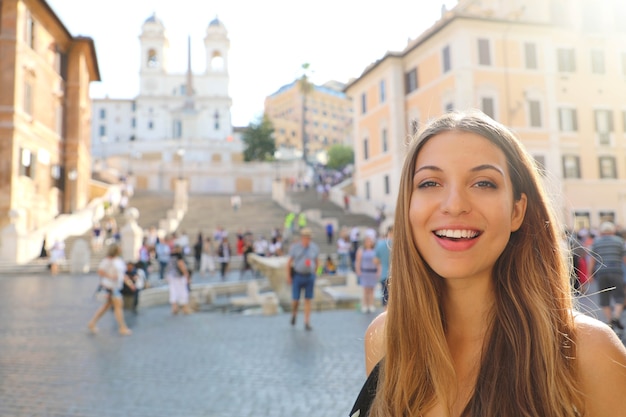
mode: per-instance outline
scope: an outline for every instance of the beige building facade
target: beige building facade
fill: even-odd
[[[89,83],[100,79],[94,43],[91,38],[73,36],[44,0],[0,0],[0,228],[8,224],[12,217],[22,230],[28,231],[40,228],[60,214],[79,210],[87,204],[90,196],[91,161],[90,152],[90,136],[91,102],[89,98]]]
[[[615,0],[512,0],[505,2],[494,0],[461,0],[454,9],[442,12],[441,19],[409,43],[403,51],[389,53],[368,68],[345,88],[346,94],[353,99],[354,114],[355,172],[354,179],[357,196],[394,209],[407,141],[430,119],[448,111],[476,108],[513,129],[536,160],[549,192],[565,224],[576,229],[597,227],[605,219],[626,227],[626,42],[626,2]]]
[[[306,147],[307,159],[313,162],[318,161],[323,162],[328,148],[335,144],[348,145],[352,144],[352,103],[342,90],[346,86],[337,82],[329,82],[323,85],[311,85],[310,90],[304,95],[297,80],[284,86],[265,99],[264,112],[273,124],[276,146],[281,159],[290,159],[303,156],[303,143]]]

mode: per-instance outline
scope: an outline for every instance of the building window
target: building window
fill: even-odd
[[[616,162],[615,157],[609,156],[603,156],[599,158],[600,178],[605,179],[617,179]]]
[[[592,67],[591,69],[593,74],[605,74],[605,63],[604,52],[603,50],[593,49],[591,52],[591,61]]]
[[[388,138],[387,129],[385,128],[383,128],[381,132],[382,150],[383,152],[387,152],[388,150]]]
[[[134,128],[136,127],[136,118],[132,117],[134,118],[131,118],[131,127]]]
[[[62,175],[62,169],[60,165],[56,164],[55,164],[51,166],[51,168],[50,175],[52,180],[53,186],[59,189],[63,189],[62,180],[63,176]]]
[[[367,98],[366,93],[363,93],[361,96],[361,113],[364,114],[366,113],[367,109]]]
[[[417,119],[413,119],[412,121],[411,119],[411,135],[416,135],[419,129],[419,122]]]
[[[623,24],[626,19],[626,2],[616,2],[614,5],[614,11],[613,9],[615,25],[614,26],[615,30],[622,33],[626,32],[626,25]]]
[[[598,135],[599,144],[604,145],[610,145],[610,135],[613,130],[613,116],[611,111],[607,110],[594,110],[595,128]]]
[[[558,48],[557,51],[557,58],[558,62],[557,64],[559,72],[576,72],[575,54],[575,50],[572,48]]]
[[[131,111],[135,112],[137,107],[137,106],[135,101],[132,101],[131,104]]]
[[[173,123],[173,137],[176,138],[181,138],[182,136],[182,122],[179,120],[174,120]]]
[[[495,119],[494,99],[490,97],[485,97],[481,98],[481,106],[482,112],[486,114],[488,116],[493,119]]]
[[[36,24],[29,10],[26,14],[25,31],[25,41],[30,48],[34,49],[35,47]]]
[[[367,160],[369,157],[369,142],[367,138],[365,138],[363,142],[363,160]]]
[[[34,154],[29,150],[24,148],[20,148],[20,154],[19,175],[28,177],[34,179],[35,173],[35,161],[36,159]]]
[[[385,195],[389,195],[390,193],[390,182],[389,175],[385,175],[384,178],[384,191]]]
[[[491,64],[490,43],[488,39],[478,39],[478,51],[479,65],[490,66]]]
[[[536,44],[532,43],[524,43],[524,51],[525,65],[526,69],[538,69],[537,55]]]
[[[61,138],[63,135],[63,107],[60,103],[56,105],[55,112],[55,131]]]
[[[571,18],[569,8],[569,4],[570,0],[551,0],[550,4],[551,14],[551,21],[555,26],[566,27],[571,24]]]
[[[148,51],[147,60],[147,64],[148,68],[157,68],[158,66],[158,58],[157,53],[155,49],[151,49]]]
[[[528,105],[529,103],[529,111],[530,127],[542,127],[541,114],[541,106],[539,101],[535,100],[529,100]]]
[[[32,116],[33,114],[33,88],[31,82],[27,81],[24,86],[24,111],[28,114]]]
[[[581,177],[580,168],[580,161],[579,156],[573,155],[564,155],[562,159],[563,163],[563,177],[566,179],[578,179]]]
[[[405,93],[408,94],[417,89],[418,88],[417,75],[417,68],[413,68],[413,69],[406,73],[405,76]]]
[[[54,47],[54,52],[53,67],[57,74],[61,74],[61,63],[63,59],[63,56],[57,44]]]
[[[380,103],[384,103],[386,99],[386,89],[385,80],[381,80],[379,86],[379,95]]]
[[[370,195],[370,183],[371,182],[367,181],[365,183],[365,196],[366,200],[370,200],[371,196]]]
[[[445,73],[451,70],[451,65],[450,46],[448,45],[443,48],[442,53],[442,61],[443,73]]]
[[[106,117],[106,109],[103,108],[99,110],[99,118],[101,119],[105,119]]]
[[[450,102],[445,105],[445,111],[446,113],[453,112],[454,110],[454,104],[451,102]]]
[[[559,108],[558,111],[559,121],[559,125],[560,131],[565,132],[574,132],[578,130],[577,121],[577,113],[576,109],[572,108]]]
[[[104,125],[100,125],[99,128],[99,136],[102,137],[106,136],[106,126]]]
[[[220,129],[220,117],[219,112],[220,111],[216,110],[213,117],[214,117],[214,130],[216,130],[216,131]]]
[[[588,212],[576,211],[573,213],[574,219],[574,228],[575,230],[588,229],[590,228],[590,213]]]
[[[534,155],[535,166],[538,172],[543,176],[545,176],[546,171],[545,164],[545,156],[543,155]]]
[[[155,127],[154,126],[153,121],[149,121],[148,124],[148,129],[151,130]]]
[[[596,0],[588,1],[583,1],[582,20],[583,26],[583,30],[587,32],[598,32],[602,31],[603,23],[602,21],[601,6]]]

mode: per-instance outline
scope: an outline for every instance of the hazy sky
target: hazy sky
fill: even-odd
[[[303,1],[295,0],[93,0],[46,0],[72,35],[88,36],[94,39],[102,81],[92,83],[91,97],[134,98],[139,92],[139,36],[143,22],[154,12],[163,21],[170,42],[169,63],[171,71],[183,73],[186,69],[187,37],[191,36],[192,66],[193,72],[203,72],[205,63],[203,38],[209,22],[217,16],[226,27],[230,41],[229,62],[230,85],[229,89],[233,102],[231,110],[234,126],[247,125],[261,115],[265,98],[300,75],[302,64],[308,62],[313,72],[312,79],[318,85],[332,79],[343,82],[359,76],[366,67],[389,51],[402,51],[409,38],[415,38],[439,18],[443,3],[451,8],[458,0],[388,0],[384,1],[330,0]]]

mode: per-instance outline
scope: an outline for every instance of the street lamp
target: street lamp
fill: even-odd
[[[108,137],[103,135],[104,136],[100,136],[100,142],[102,149],[101,154],[102,166],[102,170],[104,170],[106,163],[106,144],[108,141]]]
[[[281,152],[278,150],[274,152],[274,156],[276,171],[276,175],[275,180],[278,181],[281,179],[280,174],[280,166]]]
[[[70,190],[69,197],[70,207],[70,211],[72,214],[75,210],[76,204],[76,182],[78,174],[76,169],[73,169],[68,172],[67,176],[69,181],[70,181]]]
[[[185,150],[182,146],[177,149],[176,153],[179,159],[179,179],[183,179],[183,158],[185,154]]]

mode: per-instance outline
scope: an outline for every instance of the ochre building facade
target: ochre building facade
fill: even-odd
[[[611,220],[622,226],[626,225],[626,51],[626,2],[619,0],[596,1],[582,0],[512,0],[505,2],[494,0],[461,0],[451,11],[444,10],[440,19],[399,52],[390,52],[370,66],[345,88],[353,103],[355,154],[356,169],[354,179],[358,197],[387,205],[393,212],[407,142],[428,120],[445,112],[473,108],[478,109],[514,130],[534,157],[564,223],[573,229],[596,228],[603,220]]]
[[[69,213],[80,209],[88,203],[91,175],[90,138],[91,103],[89,96],[89,83],[101,80],[92,38],[73,36],[46,2],[41,0],[0,0],[0,228],[8,224],[12,218],[26,231],[40,228],[61,213]]]

